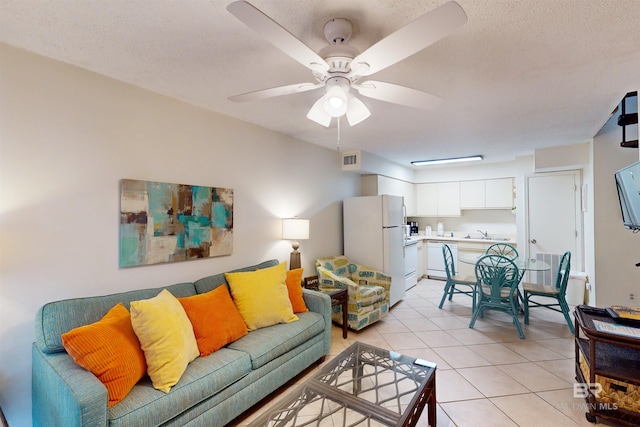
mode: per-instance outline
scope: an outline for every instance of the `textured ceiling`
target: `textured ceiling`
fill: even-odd
[[[407,166],[411,160],[483,154],[488,162],[509,160],[533,152],[534,148],[586,142],[596,134],[625,93],[640,89],[640,2],[636,0],[458,0],[470,20],[460,30],[370,78],[415,88],[445,98],[438,110],[419,110],[361,97],[373,116],[352,128],[343,121],[341,128],[341,150],[362,149]],[[0,0],[0,41],[15,46],[305,140],[330,148],[336,148],[337,132],[335,122],[327,129],[305,118],[307,111],[323,91],[319,90],[246,103],[233,103],[226,98],[241,93],[300,82],[314,82],[311,72],[253,32],[225,9],[230,0],[50,0]],[[354,33],[349,44],[360,51],[445,2],[441,0],[249,0],[255,6],[317,52],[327,45],[322,32],[325,22],[334,17],[346,17],[354,23]]]

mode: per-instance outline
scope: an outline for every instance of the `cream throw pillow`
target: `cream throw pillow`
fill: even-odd
[[[155,388],[166,393],[180,380],[189,363],[199,356],[199,352],[192,325],[181,303],[168,291],[164,289],[155,298],[130,302],[131,322],[145,356],[147,367],[147,372]]]
[[[293,311],[286,284],[286,263],[282,263],[276,266],[248,272],[224,273],[229,285],[234,302],[247,326],[249,331],[280,323],[286,323],[299,320]]]

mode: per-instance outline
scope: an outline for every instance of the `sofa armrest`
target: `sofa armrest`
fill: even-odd
[[[67,353],[63,352],[48,354],[42,353],[34,343],[32,347],[32,404],[33,426],[42,426],[61,425],[68,426],[106,426],[108,419],[108,393],[106,387],[90,372],[77,365]]]
[[[325,349],[325,353],[328,354],[330,350],[331,341],[332,319],[331,300],[329,296],[318,291],[303,288],[303,298],[309,311],[321,314],[323,316],[325,324],[324,337]]]

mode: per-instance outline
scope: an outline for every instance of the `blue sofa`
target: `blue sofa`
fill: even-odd
[[[298,314],[299,321],[258,329],[204,358],[200,357],[191,362],[179,382],[167,394],[154,388],[146,375],[123,400],[109,408],[107,389],[93,374],[76,364],[66,352],[61,342],[61,334],[80,326],[98,321],[119,301],[128,307],[131,301],[155,297],[164,288],[177,297],[184,297],[209,291],[226,284],[224,272],[190,283],[183,283],[159,288],[138,290],[108,295],[51,302],[40,308],[36,315],[36,340],[32,348],[32,397],[34,426],[208,426],[224,426],[329,353],[331,338],[331,303],[329,297],[321,293],[303,289],[303,297],[310,312]],[[233,271],[249,271],[278,265],[277,259]]]

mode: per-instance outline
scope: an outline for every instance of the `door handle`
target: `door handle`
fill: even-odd
[[[530,243],[535,244],[537,243],[537,240],[536,239],[532,239],[531,238]]]

